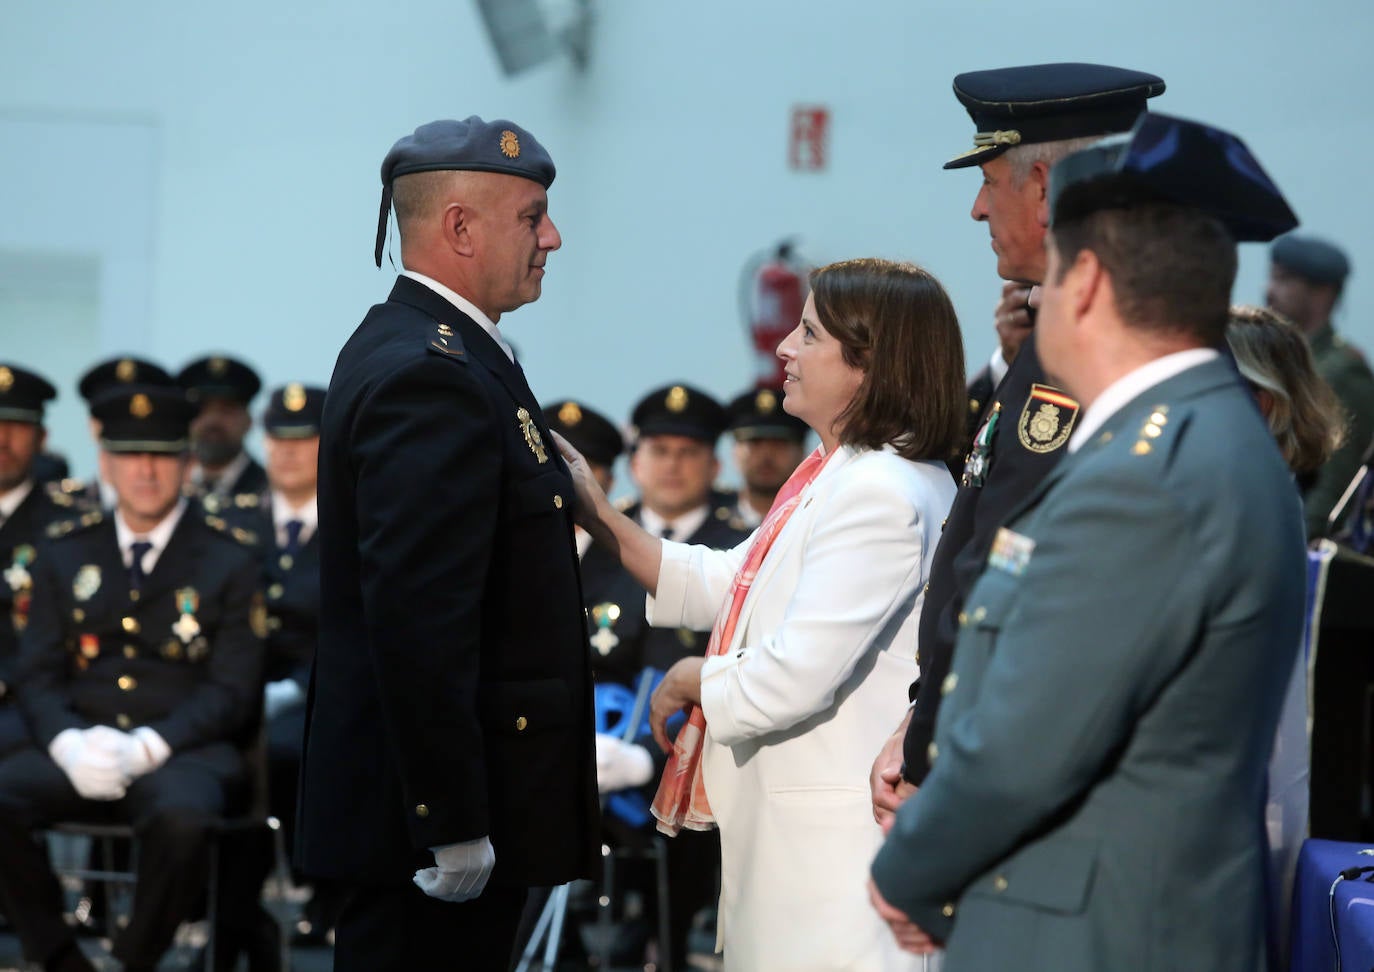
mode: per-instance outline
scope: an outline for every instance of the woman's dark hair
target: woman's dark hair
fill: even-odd
[[[946,292],[934,276],[914,264],[867,258],[834,263],[814,270],[810,277],[816,311],[823,328],[840,342],[845,362],[865,372],[856,394],[837,421],[840,442],[876,450],[890,443],[903,458],[946,460],[962,437],[966,404],[962,341],[956,313]]]

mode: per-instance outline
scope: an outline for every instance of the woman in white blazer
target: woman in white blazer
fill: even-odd
[[[786,366],[784,408],[816,430],[822,445],[794,475],[753,537],[731,551],[718,551],[655,539],[610,506],[578,455],[561,442],[577,478],[580,520],[649,591],[648,616],[655,626],[715,627],[707,658],[687,659],[671,668],[652,701],[655,736],[668,749],[664,723],[678,709],[700,707],[679,735],[654,808],[662,830],[719,825],[723,857],[718,939],[728,969],[755,972],[909,969],[921,959],[900,951],[867,900],[867,869],[883,838],[872,816],[867,779],[870,761],[908,705],[906,689],[916,673],[917,622],[930,562],[955,486],[944,464],[960,435],[964,399],[962,346],[955,312],[939,282],[915,265],[858,259],[818,269],[801,321],[777,349]]]

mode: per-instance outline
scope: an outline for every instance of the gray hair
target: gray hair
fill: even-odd
[[[1011,176],[1013,187],[1018,188],[1024,183],[1035,163],[1042,162],[1049,168],[1070,154],[1088,147],[1100,140],[1101,136],[1088,136],[1061,140],[1016,145],[1011,147],[1004,155],[1011,162]]]

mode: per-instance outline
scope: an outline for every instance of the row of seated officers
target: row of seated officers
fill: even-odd
[[[92,969],[64,915],[63,895],[35,832],[62,820],[132,824],[139,841],[135,896],[128,924],[114,937],[113,952],[127,970],[155,968],[181,922],[196,917],[207,878],[208,845],[218,819],[245,811],[252,795],[246,758],[265,737],[271,813],[292,829],[309,672],[320,611],[315,489],[323,390],[293,383],[272,391],[262,417],[267,462],[264,468],[243,448],[260,379],[247,364],[219,355],[194,362],[176,376],[137,358],[110,359],[92,368],[79,383],[99,449],[99,475],[88,483],[64,477],[65,465],[45,451],[44,406],[57,395],[49,381],[14,363],[0,363],[0,792],[0,911],[17,930],[27,957],[50,970]],[[633,411],[630,470],[641,494],[630,512],[663,537],[727,548],[746,537],[804,453],[805,426],[782,411],[779,393],[748,391],[726,407],[691,385],[676,384],[650,392]],[[707,632],[652,630],[644,621],[644,600],[615,559],[578,536],[597,679],[633,687],[643,667],[664,669],[683,656],[701,654]],[[215,967],[230,968],[243,951],[252,972],[278,969],[278,929],[257,900],[273,859],[269,841],[236,847],[223,876]],[[714,902],[718,854],[711,833],[672,843],[669,864],[675,896],[670,916],[675,967],[683,967],[692,915]],[[564,400],[546,407],[548,422],[594,461],[608,489],[626,438],[613,423],[581,402]],[[663,757],[648,739],[606,733],[597,740],[602,791],[649,788]],[[738,495],[715,490],[717,439],[729,429],[744,484]],[[319,884],[302,928],[322,932],[340,904]]]

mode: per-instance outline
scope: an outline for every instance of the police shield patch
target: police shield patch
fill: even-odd
[[[1018,439],[1024,448],[1037,453],[1048,453],[1060,448],[1069,439],[1080,405],[1073,399],[1051,386],[1035,383],[1032,387],[1018,422]]]

